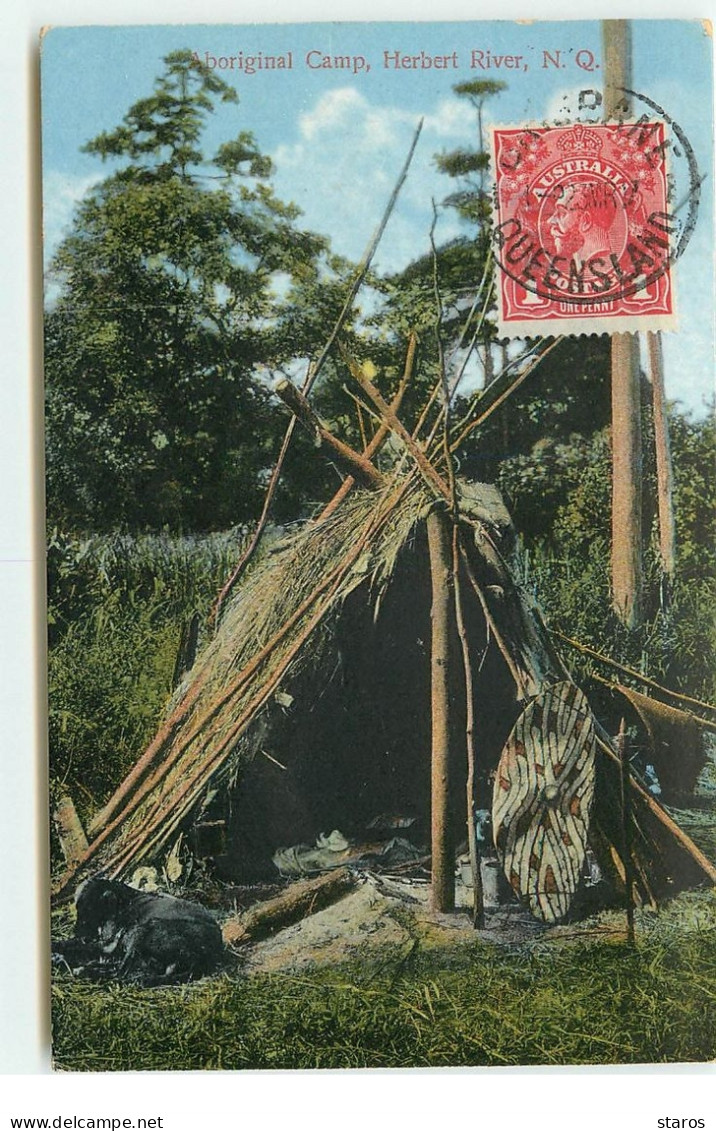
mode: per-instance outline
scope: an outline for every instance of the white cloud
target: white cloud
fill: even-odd
[[[357,115],[362,115],[366,100],[353,88],[343,88],[323,95],[312,110],[301,115],[298,120],[299,132],[304,139],[312,141],[322,133],[347,125]]]
[[[102,178],[101,175],[77,176],[50,170],[45,175],[43,181],[43,225],[44,261],[48,264],[62,239],[68,234],[76,206],[88,190]]]
[[[456,98],[442,99],[435,112],[425,116],[425,130],[447,140],[465,141],[476,138],[476,117],[475,112],[469,104]]]
[[[273,155],[277,170],[276,187],[282,199],[291,199],[303,209],[305,225],[329,236],[336,251],[356,260],[361,256],[380,219],[408,151],[420,115],[394,106],[377,106],[355,88],[347,86],[322,95],[312,108],[299,116],[297,141],[280,146]],[[433,159],[437,151],[475,142],[475,113],[456,99],[443,99],[425,116],[422,134],[406,181],[376,257],[376,266],[384,270],[396,270],[427,250],[432,213],[431,199],[441,200],[450,190],[450,181],[436,170]],[[440,240],[456,236],[460,227],[454,216],[443,214],[439,231]]]

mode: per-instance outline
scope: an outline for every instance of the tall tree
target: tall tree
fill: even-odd
[[[477,242],[482,245],[483,255],[489,240],[490,198],[487,189],[487,171],[489,167],[489,156],[485,148],[484,111],[485,102],[507,88],[504,82],[485,80],[472,80],[455,84],[453,88],[458,97],[467,101],[475,110],[476,145],[468,148],[461,148],[436,155],[435,161],[439,170],[456,181],[456,188],[443,203],[456,209],[461,217],[477,229]]]
[[[486,101],[506,89],[506,83],[490,80],[469,80],[455,85],[453,89],[459,97],[468,101],[475,111],[476,131],[476,147],[463,148],[436,155],[438,169],[458,182],[455,191],[446,198],[445,204],[456,209],[461,218],[473,226],[473,244],[474,270],[480,270],[489,253],[491,206],[486,177],[489,166],[489,155],[485,147],[484,124],[484,108]],[[494,328],[487,318],[478,336],[481,347],[485,385],[489,385],[494,376],[493,342]],[[469,340],[469,325],[463,330],[463,336]]]
[[[260,372],[311,351],[315,336],[336,302],[325,240],[297,227],[298,209],[277,199],[270,186],[271,164],[249,132],[242,132],[207,156],[202,145],[206,123],[218,103],[237,102],[237,92],[182,50],[166,56],[165,70],[149,96],[134,103],[118,127],[91,140],[84,149],[114,166],[108,177],[93,188],[78,206],[71,231],[57,252],[52,269],[60,284],[60,296],[46,317],[48,510],[52,521],[76,527],[218,527],[249,519],[256,511],[279,420]],[[321,298],[308,318],[299,299],[304,288]]]

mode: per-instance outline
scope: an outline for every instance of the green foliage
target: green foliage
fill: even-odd
[[[461,218],[477,226],[477,237],[484,255],[486,248],[486,227],[491,211],[489,195],[486,189],[485,173],[489,166],[489,157],[484,148],[483,123],[484,104],[506,89],[506,84],[500,81],[482,80],[473,80],[454,84],[453,89],[458,97],[469,102],[475,112],[477,140],[477,148],[459,149],[437,155],[435,161],[439,170],[457,181],[457,189],[445,202],[456,209]]]
[[[174,51],[165,58],[166,73],[157,80],[153,94],[139,101],[129,110],[122,125],[110,134],[105,132],[84,146],[85,152],[98,153],[103,157],[120,156],[142,161],[148,156],[161,159],[158,168],[171,178],[177,167],[185,169],[189,165],[201,163],[202,157],[198,145],[202,132],[205,114],[213,110],[211,95],[219,96],[222,102],[238,102],[238,97],[235,90],[224,83],[208,69],[195,68],[194,73],[190,70],[192,55],[185,51]]]
[[[712,411],[703,421],[696,421],[676,412],[672,413],[670,421],[671,446],[674,452],[674,490],[679,552],[679,575],[681,582],[714,579],[714,556],[716,549],[716,507],[714,503],[716,476],[716,418]]]
[[[674,927],[667,915],[651,924],[639,922],[636,950],[616,943],[509,948],[473,944],[464,948],[416,952],[410,958],[388,951],[343,967],[310,969],[303,974],[225,976],[185,988],[154,990],[94,986],[59,978],[52,993],[55,1066],[67,1070],[181,1070],[265,1068],[317,1068],[600,1064],[710,1061],[716,1051],[716,965],[711,941],[714,919],[713,899],[707,894],[698,898],[690,928]]]
[[[92,815],[120,782],[154,734],[168,698],[179,639],[175,624],[161,615],[161,610],[134,603],[124,608],[118,599],[98,608],[95,615],[72,626],[53,650],[50,661],[48,683],[50,700],[49,731],[53,799],[64,786],[74,798],[81,815]]]
[[[588,439],[577,434],[567,442],[539,441],[529,455],[504,462],[499,481],[512,505],[523,540],[522,567],[525,581],[540,602],[550,626],[675,689],[712,701],[716,700],[716,637],[713,611],[716,601],[716,542],[714,538],[716,480],[707,473],[714,454],[714,422],[710,419],[696,422],[673,412],[669,423],[676,488],[674,500],[677,534],[677,567],[672,587],[668,593],[660,567],[654,497],[653,436],[645,420],[644,509],[647,519],[644,532],[645,620],[637,630],[627,630],[611,608],[611,454],[608,428]],[[571,668],[582,677],[592,673],[592,663],[570,651],[568,657]]]
[[[170,539],[166,536],[76,538],[53,532],[48,548],[49,628],[49,724],[51,789],[54,796],[67,787],[83,816],[92,814],[120,782],[155,733],[171,691],[182,626],[198,611],[202,625],[213,600],[239,554],[243,537],[236,529],[226,534],[197,538]]]
[[[529,541],[550,536],[561,499],[580,486],[580,480],[594,457],[602,464],[606,454],[603,443],[589,456],[593,436],[607,426],[610,418],[609,347],[608,338],[592,338],[587,340],[566,339],[559,343],[526,381],[477,432],[473,434],[457,453],[462,474],[479,481],[496,482],[504,492],[517,528]]]
[[[192,59],[190,52],[175,52],[165,60],[166,68],[152,95],[134,104],[119,127],[90,141],[85,149],[114,165],[114,171],[86,195],[77,210],[72,231],[57,251],[52,270],[61,292],[46,317],[47,445],[48,509],[52,523],[73,529],[161,528],[206,530],[248,520],[260,509],[265,471],[272,462],[284,420],[270,400],[265,377],[267,371],[313,352],[319,326],[336,304],[336,261],[326,259],[326,241],[297,227],[298,210],[277,200],[267,179],[272,165],[245,130],[207,156],[200,148],[204,127],[216,101],[236,101],[236,91]]]

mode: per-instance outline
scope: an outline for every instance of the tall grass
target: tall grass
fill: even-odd
[[[52,793],[69,790],[82,817],[88,816],[107,798],[153,736],[170,695],[182,630],[194,613],[198,613],[203,637],[211,604],[241,552],[243,531],[235,530],[201,537],[171,537],[164,535],[75,537],[53,532],[48,545],[49,729]]]
[[[550,627],[678,691],[716,704],[716,577],[705,577],[685,581],[677,577],[666,602],[653,597],[644,620],[634,629],[626,628],[614,611],[611,603],[609,546],[605,540],[595,539],[584,556],[578,555],[568,546],[553,547],[541,542],[520,554],[523,585],[534,594]],[[604,667],[556,640],[576,680],[584,679],[594,673],[605,675]],[[646,553],[646,594],[658,594],[661,579],[654,554]]]
[[[716,1051],[716,954],[713,947],[714,905],[711,896],[699,896],[701,923],[686,932],[667,921],[654,923],[633,949],[620,942],[504,949],[478,943],[456,950],[375,953],[368,961],[306,972],[241,977],[239,971],[186,988],[141,990],[58,981],[53,996],[54,1048],[56,1067],[73,1070],[406,1067],[410,1066],[652,1063],[710,1060]]]

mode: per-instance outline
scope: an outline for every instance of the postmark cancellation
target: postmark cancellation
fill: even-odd
[[[498,335],[505,338],[559,334],[613,333],[675,328],[676,316],[673,264],[683,244],[684,225],[672,210],[667,162],[671,145],[667,121],[642,118],[639,122],[497,127],[491,131],[494,178],[494,253],[497,266]]]

